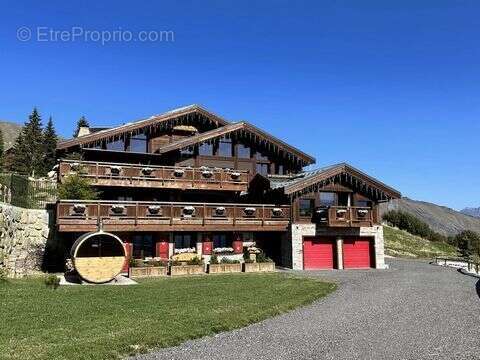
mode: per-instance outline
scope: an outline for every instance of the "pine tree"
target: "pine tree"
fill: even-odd
[[[88,120],[84,117],[86,116],[82,116],[77,122],[76,129],[73,135],[73,137],[77,137],[79,133],[81,127],[88,127],[90,126]]]
[[[53,122],[52,117],[50,117],[47,124],[46,128],[44,130],[43,134],[44,156],[44,169],[43,174],[47,174],[55,166],[56,162],[56,149],[58,138],[54,126]]]
[[[3,171],[4,167],[4,144],[3,133],[1,129],[0,130],[0,171]]]
[[[44,175],[44,170],[45,168],[43,163],[44,157],[44,153],[43,138],[41,118],[36,108],[34,108],[32,113],[29,117],[15,143],[14,148],[13,170],[19,173],[30,175]]]

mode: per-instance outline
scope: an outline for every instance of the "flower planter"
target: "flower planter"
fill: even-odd
[[[203,274],[205,273],[204,266],[205,265],[172,265],[170,269],[170,275],[173,276],[194,275],[198,275]]]
[[[273,262],[265,262],[263,263],[244,263],[244,272],[248,273],[249,272],[274,272],[275,270],[275,263]]]
[[[233,264],[210,264],[209,267],[209,272],[210,274],[219,273],[234,273],[241,272],[242,268],[241,263],[237,263]]]
[[[150,266],[147,266],[143,267],[131,267],[129,270],[129,277],[133,278],[150,277],[167,276],[167,266],[154,267]]]

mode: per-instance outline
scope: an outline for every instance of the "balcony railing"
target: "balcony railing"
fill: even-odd
[[[290,207],[259,204],[225,204],[203,203],[151,202],[97,201],[86,201],[62,200],[57,203],[57,225],[59,231],[72,232],[94,231],[101,228],[107,231],[232,231],[286,231],[290,222]]]
[[[334,227],[368,227],[372,226],[378,222],[377,208],[365,207],[352,207],[333,206],[329,207],[317,207],[313,218],[316,223],[320,225]]]
[[[250,180],[250,174],[246,171],[203,167],[199,168],[143,165],[82,161],[61,160],[59,167],[59,178],[62,182],[65,177],[72,173],[76,173],[91,180],[92,184],[98,186],[115,186],[176,189],[199,189],[216,190],[239,191],[246,191]]]

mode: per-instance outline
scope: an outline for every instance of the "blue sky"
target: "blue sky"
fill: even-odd
[[[221,1],[140,1],[132,2],[110,1],[47,1],[2,1],[0,15],[0,119],[24,122],[34,106],[38,107],[45,120],[52,115],[60,135],[69,136],[77,119],[84,114],[94,125],[116,125],[192,103],[198,103],[230,120],[247,120],[315,156],[319,165],[346,161],[397,188],[406,196],[459,209],[468,206],[480,206],[479,186],[480,86],[480,3],[476,1]],[[93,31],[174,31],[174,41],[164,42],[112,41],[104,44],[94,41],[35,41],[37,27],[68,31],[75,27]],[[17,39],[17,29],[23,25],[32,30],[32,40],[22,42]]]

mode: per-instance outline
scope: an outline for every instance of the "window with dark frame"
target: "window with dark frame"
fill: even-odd
[[[333,192],[319,192],[319,202],[320,206],[325,206],[327,207],[336,205],[336,194]]]
[[[230,234],[220,233],[218,234],[214,234],[213,237],[213,244],[214,248],[232,247],[232,237]]]
[[[127,151],[131,152],[135,152],[146,153],[147,151],[147,136],[144,134],[136,134],[138,135],[133,135],[130,139]]]
[[[371,208],[372,206],[372,201],[368,200],[358,200],[356,201],[355,202],[355,206],[360,207],[367,207]]]
[[[256,172],[262,175],[268,175],[269,173],[270,168],[269,164],[265,163],[257,163],[256,166]]]
[[[313,215],[314,203],[314,199],[299,199],[299,216],[302,217],[312,217]]]
[[[187,234],[174,234],[174,238],[175,248],[178,249],[188,248],[192,248],[196,247],[196,242],[194,239],[195,234],[185,233]]]
[[[153,236],[150,234],[137,234],[133,236],[133,249],[132,254],[134,258],[142,259],[148,257],[154,257],[154,247]]]
[[[120,139],[110,142],[107,142],[106,147],[107,150],[120,151],[125,151],[125,144],[124,140]]]
[[[261,161],[269,161],[268,156],[267,156],[262,153],[258,151],[256,151],[255,154],[255,159]]]
[[[284,165],[281,164],[277,164],[276,167],[276,174],[280,175],[284,175],[285,174],[284,171]]]
[[[218,156],[227,157],[231,157],[233,156],[232,147],[232,139],[231,139],[224,137],[219,140],[217,154]]]
[[[213,156],[213,144],[211,143],[202,143],[199,147],[199,155],[202,156]]]
[[[237,144],[237,149],[236,147],[237,153],[237,157],[240,158],[245,159],[249,159],[251,156],[251,148],[243,144]]]

